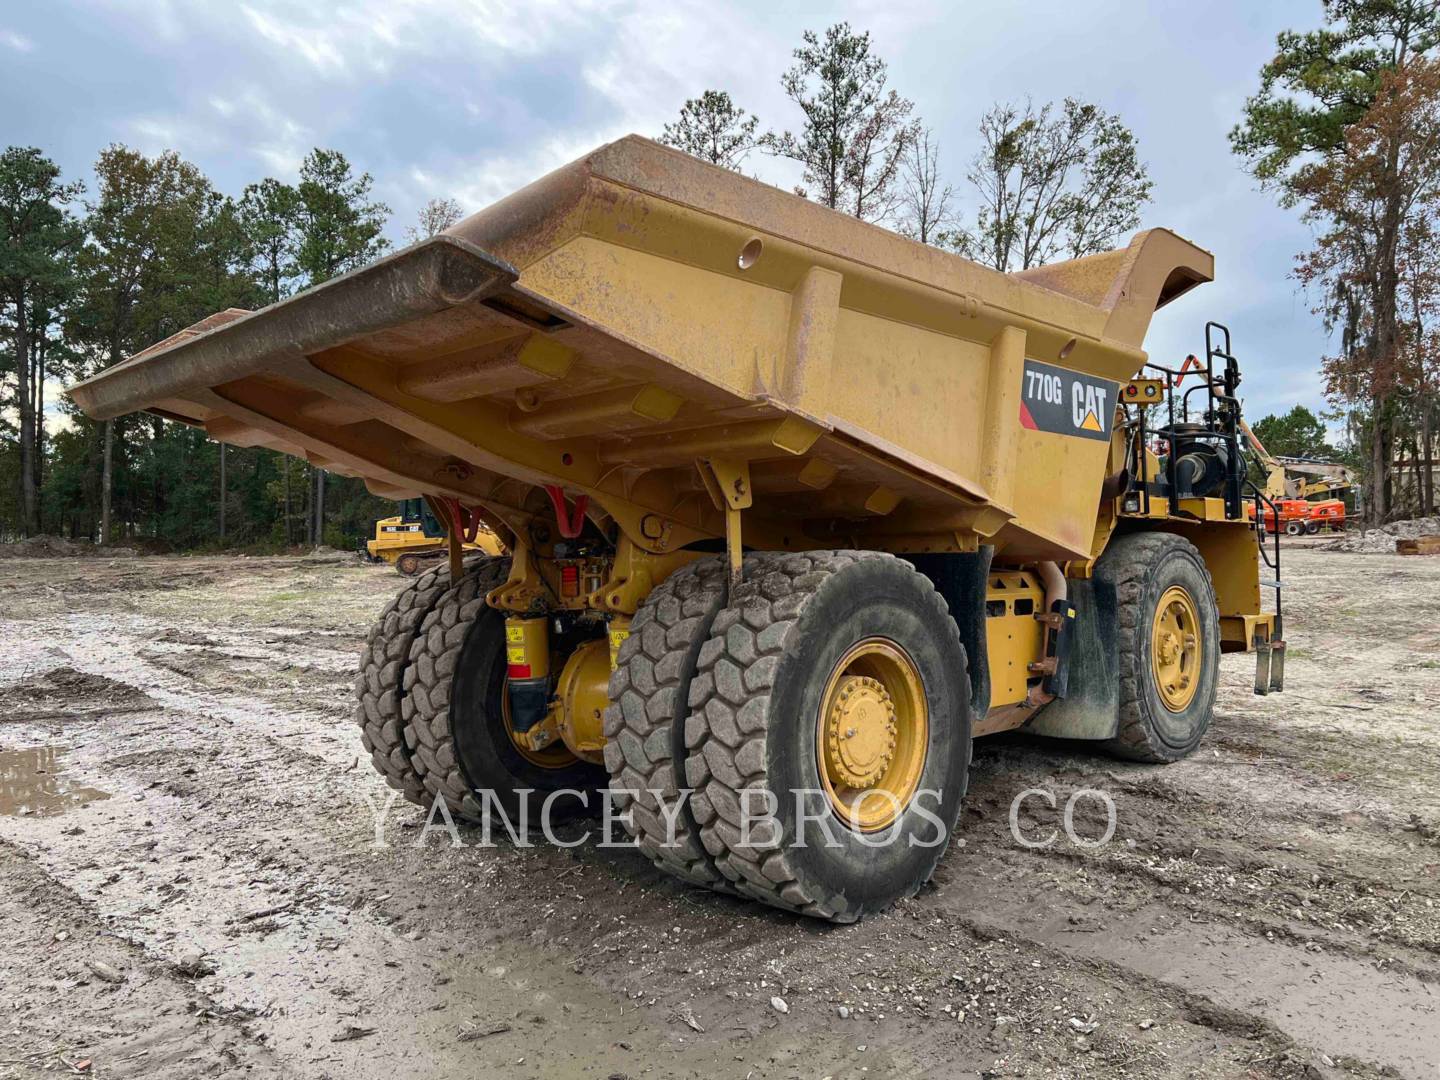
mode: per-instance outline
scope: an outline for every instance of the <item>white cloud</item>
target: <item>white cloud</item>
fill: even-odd
[[[275,107],[257,86],[246,89],[232,105],[232,116],[238,125],[242,123],[249,129],[265,132],[265,138],[250,147],[250,151],[271,169],[284,175],[292,175],[298,171],[301,161],[313,144],[314,134],[310,128]]]
[[[330,37],[307,28],[287,23],[247,5],[241,5],[241,10],[257,33],[285,51],[292,52],[308,62],[323,74],[342,73],[346,66],[345,58]]]
[[[561,41],[593,30],[599,20],[621,6],[618,0],[315,0],[303,4],[272,0],[253,0],[239,8],[251,30],[282,53],[300,58],[326,79],[391,73],[407,62],[443,53],[468,52],[478,60],[487,52],[537,56]]]
[[[608,129],[563,134],[542,141],[519,153],[508,155],[487,155],[457,160],[442,170],[412,168],[402,183],[383,184],[386,196],[399,205],[420,205],[432,198],[455,198],[467,214],[484,208],[559,167],[580,158],[601,145],[627,134],[628,130],[623,125]]]
[[[141,117],[133,120],[129,125],[133,134],[138,137],[142,150],[152,153],[173,149],[182,143],[177,125],[158,118],[148,117]]]
[[[153,35],[168,43],[176,43],[186,38],[185,17],[195,15],[195,4],[178,11],[175,0],[77,0],[104,11],[107,7],[125,11],[127,22],[145,22],[145,32]]]
[[[304,156],[314,144],[314,133],[309,128],[275,106],[258,86],[249,86],[230,97],[215,95],[207,100],[212,114],[183,113],[171,116],[142,116],[129,120],[126,125],[130,135],[146,153],[174,150],[191,159],[215,151],[233,153],[236,147],[243,147],[270,171],[285,176],[295,175]]]
[[[33,51],[34,47],[33,41],[17,32],[9,29],[0,29],[0,44],[19,52],[26,53]]]

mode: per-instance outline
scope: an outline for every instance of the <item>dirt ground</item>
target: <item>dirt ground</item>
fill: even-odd
[[[1255,698],[1250,657],[1226,657],[1215,725],[1200,754],[1174,767],[1125,765],[1079,745],[1009,735],[980,741],[960,836],[921,895],[855,927],[831,927],[679,886],[631,851],[478,845],[470,830],[458,848],[402,801],[376,822],[389,791],[361,757],[350,705],[352,669],[368,623],[402,579],[342,557],[8,559],[0,573],[0,1076],[396,1078],[883,1077],[1431,1077],[1440,1063],[1440,559],[1324,552],[1299,545],[1288,550],[1288,691]],[[1032,844],[1048,836],[1075,790],[1104,789],[1117,807],[1114,837],[1103,847],[1024,847],[1011,836],[1011,800],[1037,787],[1055,796],[1026,798],[1016,824]],[[1104,804],[1085,796],[1074,814],[1082,838],[1105,832]]]

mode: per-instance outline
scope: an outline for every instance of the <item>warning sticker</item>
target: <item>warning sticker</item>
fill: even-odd
[[[1020,420],[1024,428],[1057,434],[1101,440],[1109,439],[1120,384],[1027,358],[1024,365]]]
[[[506,639],[507,665],[527,665],[524,628],[517,626],[507,625],[505,629]]]

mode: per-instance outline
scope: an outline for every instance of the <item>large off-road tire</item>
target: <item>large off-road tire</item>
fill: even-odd
[[[404,734],[402,703],[404,692],[404,673],[409,661],[409,652],[423,620],[451,584],[448,564],[432,569],[401,589],[370,628],[360,660],[356,683],[356,719],[362,731],[361,740],[376,770],[411,802],[425,804],[426,790],[416,770]],[[467,572],[474,572],[479,560],[467,564]]]
[[[519,820],[522,799],[530,820],[535,822],[547,795],[562,788],[583,792],[590,806],[596,805],[593,793],[605,784],[605,770],[572,757],[560,744],[538,754],[524,755],[510,736],[504,703],[506,672],[503,614],[485,604],[486,594],[504,582],[509,572],[509,558],[486,558],[479,568],[437,599],[412,643],[404,679],[403,710],[412,759],[421,782],[430,797],[443,799],[452,815],[473,821],[482,820],[484,792],[490,791],[513,823]],[[554,815],[578,810],[578,798],[551,808]]]
[[[698,655],[726,598],[727,567],[720,557],[706,557],[675,572],[651,592],[633,616],[628,639],[620,647],[609,687],[610,699],[604,718],[605,758],[613,800],[641,851],[662,869],[687,882],[723,890],[729,885],[704,847],[688,796],[675,810],[685,784],[685,718]]]
[[[1155,531],[1130,534],[1113,541],[1096,565],[1095,577],[1115,585],[1118,618],[1119,708],[1117,736],[1103,744],[1111,753],[1133,760],[1158,763],[1174,762],[1190,754],[1201,742],[1210,724],[1217,688],[1220,651],[1219,616],[1210,575],[1198,550],[1187,540],[1175,534]],[[1193,645],[1191,660],[1166,660]],[[1164,615],[1170,613],[1169,631]]]
[[[1303,535],[1305,528],[1305,524],[1297,520],[1293,520],[1285,523],[1285,529],[1286,535],[1293,537]]]
[[[1307,522],[1305,526],[1305,531],[1307,535],[1315,535],[1320,533],[1322,526],[1321,522],[1312,520]]]
[[[931,875],[950,838],[965,791],[971,748],[970,685],[957,625],[931,582],[906,562],[888,554],[862,551],[825,551],[772,557],[757,573],[749,573],[714,623],[700,654],[686,727],[686,773],[703,842],[722,874],[747,896],[787,910],[847,923],[915,893]],[[851,655],[878,644],[912,666],[908,708],[924,711],[923,735],[914,736],[914,796],[901,801],[893,820],[880,832],[855,829],[833,808],[817,746],[826,746],[836,687],[862,677],[845,674]],[[764,811],[767,795],[774,800],[774,823],[743,831],[745,810],[752,821]]]

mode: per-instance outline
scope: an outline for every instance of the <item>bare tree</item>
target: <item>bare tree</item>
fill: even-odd
[[[1138,225],[1140,208],[1149,200],[1152,186],[1132,132],[1117,118],[1092,105],[1067,97],[1057,111],[1053,105],[997,105],[983,117],[980,126],[983,145],[967,177],[982,198],[974,229],[951,234],[947,240],[968,256],[1003,271],[1039,266],[1060,257],[1075,258],[1109,249],[1118,236]]]
[[[768,133],[760,142],[769,152],[801,163],[806,187],[796,188],[799,195],[812,195],[818,202],[868,221],[882,221],[897,209],[895,182],[907,147],[916,135],[916,126],[909,120],[914,104],[887,88],[887,64],[871,52],[869,33],[855,34],[844,21],[827,29],[823,39],[811,30],[804,33],[802,47],[794,51],[795,63],[782,77],[782,87],[805,115],[800,132]]]
[[[941,179],[938,161],[938,148],[929,129],[919,130],[902,159],[899,200],[903,219],[899,230],[905,235],[922,243],[934,243],[942,237],[952,218],[951,204],[953,189]]]
[[[736,105],[727,92],[706,89],[700,97],[686,101],[676,122],[664,125],[660,141],[706,161],[737,171],[750,151],[757,145],[758,118]]]
[[[405,233],[407,242],[414,243],[435,236],[456,224],[464,217],[463,210],[456,200],[448,198],[442,199],[436,198],[430,200],[421,207],[418,213],[416,225],[407,227]]]

